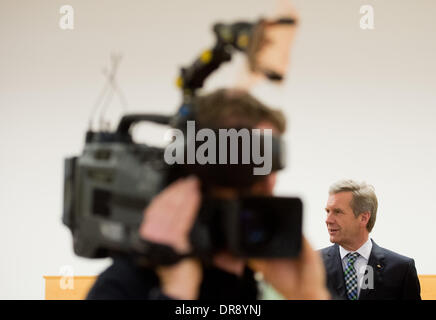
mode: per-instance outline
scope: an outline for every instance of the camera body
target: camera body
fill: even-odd
[[[121,120],[118,130],[114,132],[87,132],[85,148],[82,155],[65,159],[64,195],[63,223],[69,227],[73,236],[74,250],[77,255],[90,258],[103,258],[119,252],[135,255],[143,264],[154,265],[175,263],[181,257],[168,247],[146,241],[139,236],[139,227],[142,221],[144,210],[155,196],[174,180],[185,175],[203,171],[198,164],[190,167],[188,172],[184,166],[166,164],[164,160],[164,149],[133,142],[128,129],[135,121],[156,120],[152,117],[142,115],[137,117],[127,116]],[[198,216],[191,231],[190,238],[193,250],[192,255],[207,259],[220,250],[225,250],[239,257],[292,257],[298,255],[301,245],[302,201],[298,198],[258,197],[245,197],[229,200],[209,198],[205,196]],[[237,170],[232,169],[233,180],[238,182]],[[276,150],[272,153],[281,159],[280,150]],[[275,143],[275,149],[281,144]],[[124,124],[129,119],[129,126]]]
[[[119,140],[115,134],[103,133],[88,133],[85,147],[82,156],[65,159],[64,198],[64,207],[63,222],[72,230],[74,245],[74,250],[77,255],[92,258],[106,257],[113,251],[129,252],[141,242],[138,233],[143,211],[150,201],[166,185],[166,172],[164,166],[162,150],[144,145],[123,142]]]

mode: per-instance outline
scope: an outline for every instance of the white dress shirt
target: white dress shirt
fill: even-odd
[[[339,246],[341,260],[343,266],[343,270],[345,270],[348,262],[348,257],[345,256],[351,252],[356,252],[360,254],[360,255],[355,262],[354,265],[357,275],[358,280],[357,284],[358,288],[358,298],[360,294],[360,288],[361,288],[365,273],[368,262],[372,248],[372,242],[370,238],[357,250],[355,251],[349,251],[345,249],[341,246]]]

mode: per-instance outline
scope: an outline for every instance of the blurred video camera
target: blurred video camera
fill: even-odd
[[[216,36],[216,43],[212,49],[204,51],[189,68],[182,68],[178,83],[183,93],[183,102],[176,115],[128,114],[122,117],[116,130],[87,131],[84,150],[81,155],[65,159],[63,223],[72,231],[74,251],[77,255],[90,258],[103,258],[119,252],[134,255],[141,264],[151,265],[172,264],[184,258],[169,247],[141,239],[138,233],[144,210],[155,196],[168,185],[179,178],[194,174],[198,176],[204,186],[217,185],[243,188],[251,185],[260,178],[252,173],[257,164],[252,162],[237,165],[223,164],[206,166],[199,164],[168,164],[164,159],[165,149],[133,142],[130,128],[141,122],[151,122],[186,131],[187,121],[195,121],[194,104],[197,90],[201,88],[206,78],[224,62],[230,61],[233,53],[239,51],[247,55],[251,71],[265,75],[269,80],[280,81],[285,73],[280,66],[269,63],[268,54],[274,51],[273,45],[289,41],[282,32],[293,27],[297,21],[289,17],[272,21],[260,20],[254,23],[242,22],[231,24],[216,24],[213,29]],[[258,197],[249,196],[231,200],[204,197],[201,208],[190,234],[193,251],[189,254],[206,260],[219,250],[226,250],[235,256],[246,257],[294,257],[298,255],[301,247],[302,202],[299,198],[276,197]],[[284,168],[283,145],[279,137],[272,136],[271,142],[272,172]],[[186,137],[183,148],[187,149],[190,142]]]

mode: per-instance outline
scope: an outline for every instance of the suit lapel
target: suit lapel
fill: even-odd
[[[339,250],[339,246],[336,244],[331,247],[327,254],[328,258],[326,262],[326,270],[328,275],[328,279],[331,279],[331,288],[334,292],[332,293],[337,295],[333,298],[342,299],[347,299],[346,292],[342,263],[340,256]]]
[[[367,278],[370,284],[371,272],[373,275],[373,288],[369,287],[366,289],[361,289],[360,293],[359,300],[368,300],[375,299],[376,289],[382,285],[383,279],[383,272],[385,265],[384,256],[383,252],[379,246],[371,239],[372,243],[372,248],[368,263],[367,270],[368,273],[365,276],[364,283]],[[366,284],[362,283],[362,287]]]

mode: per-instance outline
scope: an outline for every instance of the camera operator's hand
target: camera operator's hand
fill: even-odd
[[[144,239],[169,246],[175,249],[178,253],[182,254],[189,253],[191,246],[189,240],[189,234],[194,222],[201,203],[201,196],[198,179],[194,177],[181,179],[173,183],[156,196],[144,212],[144,218],[140,228],[140,234]],[[202,278],[202,272],[200,264],[196,259],[185,259],[174,265],[158,268],[157,273],[159,276],[163,293],[171,297],[179,299],[197,299],[199,292],[199,288]]]
[[[250,265],[254,270],[262,273],[265,280],[269,283],[280,293],[287,299],[292,299],[303,300],[307,299],[316,300],[323,300],[331,298],[325,286],[325,270],[320,254],[313,250],[307,240],[303,238],[302,250],[299,259],[292,260],[286,259],[256,260],[250,261]]]

